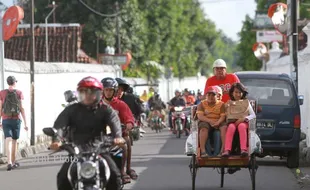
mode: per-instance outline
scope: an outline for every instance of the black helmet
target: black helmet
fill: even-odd
[[[119,86],[123,86],[124,87],[124,91],[126,92],[130,86],[128,82],[125,80],[121,78],[115,78],[115,79],[117,82]]]
[[[112,88],[116,90],[117,90],[118,86],[118,82],[114,79],[110,77],[105,77],[107,78],[103,78],[101,81],[101,82],[103,86],[103,88]]]
[[[133,94],[133,87],[129,87],[127,90],[127,93]]]
[[[78,99],[77,98],[73,91],[69,90],[68,90],[64,92],[65,100],[65,101],[69,103],[74,101]]]
[[[201,90],[199,89],[198,88],[197,95],[202,95],[203,94]]]
[[[103,88],[110,88],[114,89],[114,97],[116,93],[118,88],[118,82],[114,79],[110,77],[105,77],[107,78],[103,78],[101,81],[101,82],[103,86]],[[104,97],[108,100],[112,100],[113,97],[111,98]]]

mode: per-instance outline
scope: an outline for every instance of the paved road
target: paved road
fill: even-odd
[[[177,139],[167,131],[160,134],[149,132],[144,139],[135,143],[134,148],[133,164],[134,168],[139,174],[139,178],[136,182],[126,185],[124,189],[147,190],[191,190],[191,178],[188,166],[190,158],[183,155],[184,150],[185,136],[181,139]],[[41,154],[31,158],[25,159],[20,162],[23,165],[18,169],[13,171],[7,172],[4,167],[0,167],[0,187],[4,190],[29,190],[33,189],[38,190],[56,190],[55,180],[56,174],[60,167],[60,161],[56,161],[52,159],[49,161],[45,160],[47,154]],[[262,164],[258,170],[257,177],[257,190],[295,190],[300,188],[292,172],[282,164],[284,163],[278,162],[259,162]],[[208,189],[213,190],[220,189],[220,177],[215,169],[200,169],[198,172],[196,190]],[[251,184],[248,170],[244,169],[234,174],[225,176],[225,184],[223,190],[250,190]]]

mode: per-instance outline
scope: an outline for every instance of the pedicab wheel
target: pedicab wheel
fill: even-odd
[[[221,187],[222,189],[224,185],[224,181],[225,169],[224,167],[221,167]]]
[[[192,157],[190,166],[192,177],[192,190],[195,190],[195,185],[197,170],[196,159],[196,155],[194,154],[192,154]]]
[[[250,163],[249,167],[250,175],[252,183],[252,190],[255,190],[256,186],[256,173],[257,167],[256,158],[254,154],[252,154],[250,158]]]

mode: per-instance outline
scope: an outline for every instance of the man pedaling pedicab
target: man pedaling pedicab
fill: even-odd
[[[122,130],[122,136],[126,141],[130,143],[129,135],[129,131],[133,128],[134,124],[134,118],[130,109],[125,102],[124,102],[116,97],[115,96],[117,92],[118,86],[118,84],[116,80],[112,78],[108,77],[103,79],[102,78],[101,82],[103,86],[103,101],[110,105],[117,112],[121,122],[124,126]],[[127,174],[131,172],[130,164],[128,165],[127,163],[127,172],[126,174],[125,170],[125,167],[128,156],[128,148],[126,147],[121,147],[125,149],[124,150],[122,161],[122,165],[121,172],[122,176],[123,184],[126,184],[131,182],[131,177]],[[128,147],[130,144],[127,143]]]
[[[226,63],[225,61],[221,59],[216,59],[213,64],[213,68],[214,76],[211,77],[207,79],[205,86],[205,90],[204,94],[206,94],[206,91],[209,86],[213,86],[217,85],[221,87],[223,92],[222,93],[222,100],[225,104],[230,98],[228,94],[229,94],[229,90],[233,84],[240,81],[239,79],[235,74],[227,73],[226,68],[227,68]]]
[[[199,141],[201,149],[201,157],[216,156],[220,156],[220,153],[223,151],[225,139],[221,137],[222,145],[221,150],[219,150],[220,148],[217,143],[215,143],[214,150],[214,152],[211,156],[211,151],[206,149],[206,144],[208,140],[209,134],[211,134],[216,130],[220,130],[221,136],[225,136],[226,125],[225,120],[225,106],[223,102],[219,100],[218,99],[217,95],[218,93],[216,87],[212,86],[211,86],[206,89],[206,99],[204,100],[198,105],[197,110],[197,115],[199,122],[198,121],[199,133]]]

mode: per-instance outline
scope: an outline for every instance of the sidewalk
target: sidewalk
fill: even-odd
[[[310,167],[300,167],[299,170],[301,171],[298,171],[298,169],[294,169],[294,171],[293,171],[297,179],[299,184],[300,184],[303,189],[310,189]]]
[[[50,144],[51,143],[40,143],[42,144],[33,145],[35,146],[30,146],[19,149],[18,153],[17,151],[17,155],[16,159],[18,160],[29,157],[36,154],[46,151]],[[6,164],[7,162],[7,157],[1,157],[0,155],[0,165],[2,164]]]

